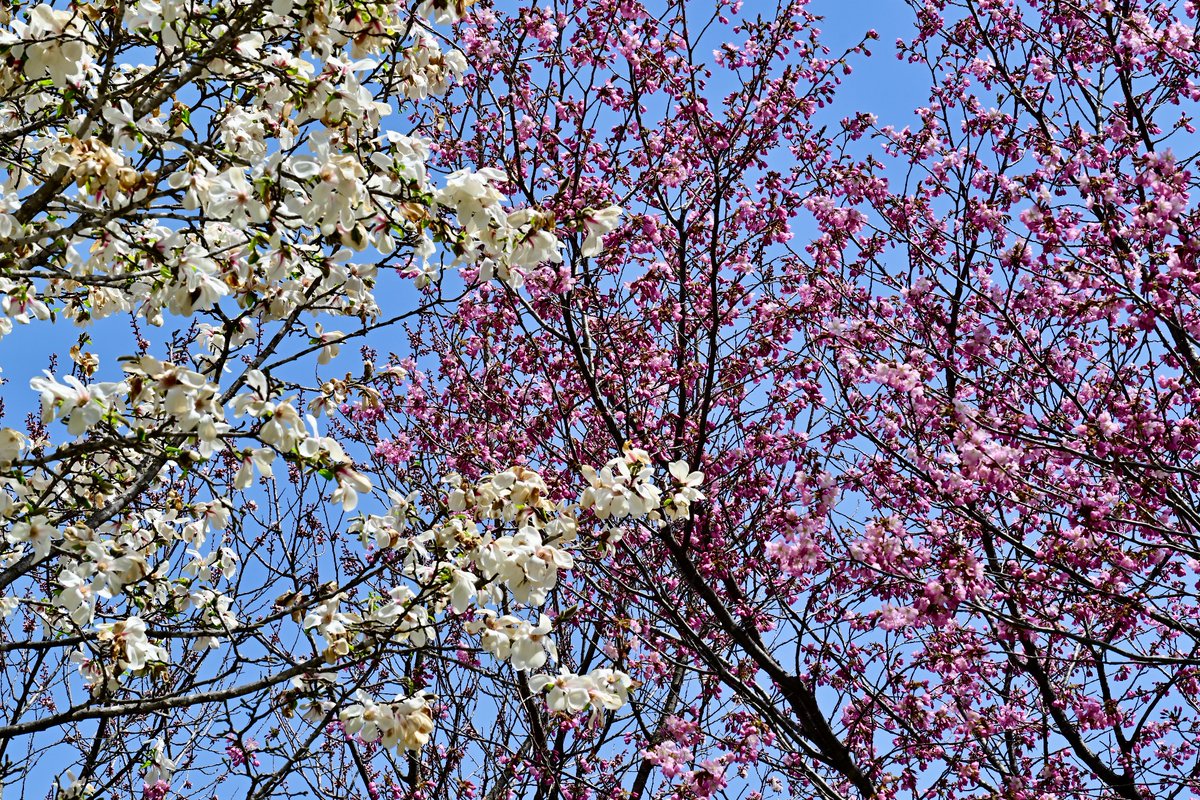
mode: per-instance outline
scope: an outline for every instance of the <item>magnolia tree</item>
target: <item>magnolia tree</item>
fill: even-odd
[[[438,280],[443,263],[505,276],[559,256],[560,234],[583,233],[592,252],[616,221],[613,209],[587,209],[566,220],[508,204],[494,168],[433,177],[418,110],[463,74],[467,59],[445,36],[462,3],[144,2],[11,4],[0,15],[1,294],[6,368],[21,364],[22,328],[78,326],[84,335],[44,376],[6,390],[0,454],[2,664],[0,782],[22,796],[113,797],[421,796],[450,790],[439,762],[460,758],[446,749],[516,701],[597,720],[625,704],[632,681],[611,659],[579,673],[557,668],[555,623],[539,610],[574,558],[580,501],[521,462],[408,482],[403,493],[369,475],[333,415],[347,403],[363,414],[407,381],[404,366],[365,350],[342,378],[330,375],[342,346],[451,301]],[[465,674],[493,676],[491,708],[467,714],[457,694]],[[626,514],[649,518],[672,495],[646,471],[638,476],[644,503]],[[20,397],[40,398],[40,407],[22,425]],[[686,514],[690,486],[670,513]]]
[[[36,337],[65,343],[42,376],[5,385],[0,423],[0,780],[9,791],[45,797],[596,798],[1181,798],[1200,795],[1200,545],[1194,404],[1200,401],[1200,253],[1190,164],[1200,149],[1189,115],[1200,100],[1196,4],[1133,0],[912,0],[894,52],[921,81],[914,125],[897,128],[840,88],[843,75],[878,52],[866,18],[858,45],[831,53],[805,0],[592,0],[210,3],[144,0],[0,7],[1,347],[10,374]]]

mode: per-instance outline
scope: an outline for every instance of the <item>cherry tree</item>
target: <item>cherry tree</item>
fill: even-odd
[[[516,461],[584,494],[573,575],[549,593],[561,661],[581,669],[614,657],[638,687],[611,721],[588,727],[534,702],[493,737],[494,768],[476,781],[493,796],[679,796],[1113,798],[1184,797],[1197,793],[1197,555],[1194,521],[1197,374],[1193,176],[1197,46],[1194,3],[916,0],[894,54],[928,77],[928,103],[900,130],[838,93],[839,78],[877,48],[872,31],[846,54],[827,51],[805,2],[770,4],[563,0],[472,9],[459,37],[473,70],[444,101],[432,157],[447,169],[497,167],[522,201],[551,219],[610,221],[595,209],[621,206],[620,222],[599,241],[591,227],[568,236],[561,257],[503,272],[481,265],[459,271],[468,291],[453,309],[432,308],[410,324],[410,384],[354,424],[384,478],[402,486],[444,459],[465,476]],[[664,482],[656,493],[641,487],[648,474]]]

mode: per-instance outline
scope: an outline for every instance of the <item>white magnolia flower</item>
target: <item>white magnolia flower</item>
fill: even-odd
[[[583,508],[591,508],[599,519],[638,517],[655,513],[661,504],[661,491],[651,482],[652,472],[647,468],[642,468],[635,474],[631,471],[629,462],[624,458],[611,459],[600,471],[585,465],[580,469],[589,485],[581,497],[580,504]]]
[[[0,467],[8,465],[18,459],[27,442],[26,436],[11,428],[0,428]]]
[[[603,236],[617,227],[623,210],[618,206],[612,205],[602,209],[589,209],[584,212],[582,221],[587,235],[581,247],[581,255],[585,257],[593,257],[600,254],[603,248]]]
[[[459,21],[466,7],[472,4],[476,0],[423,0],[417,7],[417,13],[434,23],[449,25]]]
[[[232,610],[233,599],[228,596],[214,590],[205,588],[192,593],[188,596],[186,604],[201,611],[203,616],[203,624],[209,628],[222,633],[231,632],[239,626],[239,620]],[[215,633],[213,635],[198,637],[189,647],[193,650],[215,649],[221,645],[221,637]]]
[[[359,495],[370,491],[372,487],[371,481],[364,475],[354,469],[346,462],[334,468],[334,476],[339,487],[332,493],[330,498],[332,502],[340,502],[344,510],[348,512],[353,510],[357,505]]]
[[[384,743],[388,747],[392,741],[401,748],[414,751],[420,750],[428,741],[434,727],[427,697],[422,694],[400,700],[398,697],[392,704],[393,713],[397,728],[393,737],[385,737]]]
[[[545,692],[547,705],[550,710],[577,713],[587,708],[591,701],[591,693],[596,688],[586,676],[579,676],[563,669],[558,676],[540,675],[532,676],[529,681],[531,690],[536,693]]]
[[[58,383],[48,372],[45,378],[33,378],[30,382],[31,388],[41,393],[42,422],[48,422],[58,417],[67,421],[69,433],[78,436],[101,420],[108,411],[114,410],[112,403],[118,393],[125,388],[124,384],[107,383],[83,384],[73,376],[68,375],[64,379],[65,383]]]
[[[356,694],[357,702],[345,708],[339,713],[339,717],[347,733],[360,736],[365,742],[373,742],[378,740],[382,737],[384,729],[391,727],[391,715],[386,707],[372,701],[365,693],[360,690]]]
[[[314,337],[315,342],[323,345],[318,357],[318,364],[328,364],[340,353],[341,339],[346,335],[340,330],[326,331],[320,322],[314,324]]]
[[[696,501],[704,499],[704,495],[698,488],[704,482],[704,473],[696,471],[691,471],[686,461],[677,461],[667,465],[675,484],[671,494],[671,503],[664,509],[668,518],[685,519],[689,517],[691,504]]]
[[[423,646],[435,636],[431,618],[427,609],[416,601],[416,595],[406,587],[396,587],[389,591],[390,602],[383,605],[372,615],[372,619],[389,628],[393,629],[392,640],[396,642],[407,641],[417,647]]]
[[[121,622],[98,625],[99,639],[103,642],[110,642],[116,659],[119,666],[132,672],[138,672],[153,663],[165,663],[169,660],[166,651],[160,646],[151,642],[147,637],[145,623],[138,615]]]
[[[476,595],[476,577],[471,573],[454,567],[451,571],[451,578],[448,588],[448,593],[451,606],[456,613],[463,614],[469,607]]]
[[[235,226],[245,226],[252,222],[257,224],[266,223],[268,216],[266,205],[260,200],[254,188],[241,168],[231,168],[218,176],[212,183],[211,190],[207,197],[206,211],[214,217],[226,219]]]
[[[269,448],[257,448],[252,450],[248,450],[243,453],[239,470],[235,477],[234,488],[241,490],[248,488],[253,481],[253,470],[257,469],[260,474],[266,477],[273,477],[272,464],[275,457],[275,452]]]
[[[254,417],[263,417],[273,409],[267,377],[261,371],[254,369],[247,372],[245,376],[245,385],[250,391],[237,396],[231,403],[236,417],[247,415]]]
[[[90,36],[86,34],[83,17],[74,9],[55,9],[49,5],[39,5],[29,11],[30,23],[15,22],[11,24],[19,37],[13,52],[23,60],[22,68],[27,78],[34,81],[48,77],[56,87],[64,88],[83,80]]]
[[[37,515],[30,519],[15,522],[5,534],[6,540],[11,544],[28,544],[32,546],[38,560],[45,559],[50,553],[53,543],[62,538],[61,532],[42,515]]]
[[[498,207],[503,197],[495,185],[505,182],[505,175],[499,169],[485,168],[475,172],[468,170],[459,170],[448,176],[444,187],[436,192],[434,198],[439,205],[451,208],[456,212],[460,225],[470,233],[475,234],[482,233],[493,218],[488,210]]]
[[[145,783],[152,786],[161,781],[168,783],[171,781],[175,768],[175,762],[166,756],[165,743],[162,738],[157,738],[150,747],[150,764],[143,777]]]
[[[56,800],[84,800],[94,794],[96,790],[95,784],[80,779],[69,769],[64,775],[65,783],[60,779],[57,786]]]
[[[14,613],[19,606],[21,602],[19,598],[8,596],[0,596],[0,618],[6,619]]]

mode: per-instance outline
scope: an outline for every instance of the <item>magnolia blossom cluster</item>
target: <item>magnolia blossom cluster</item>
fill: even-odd
[[[383,78],[384,92],[413,103],[444,92],[467,68],[463,53],[444,47],[419,24],[408,47],[394,48],[395,40],[413,27],[402,4],[374,6],[379,17],[340,27],[287,3],[274,3],[263,17],[264,31],[239,36],[228,57],[214,58],[206,74],[239,90],[240,98],[216,114],[217,146],[178,152],[190,123],[187,107],[168,93],[123,97],[120,90],[142,79],[136,70],[114,74],[106,98],[93,98],[99,113],[63,118],[28,130],[21,117],[58,102],[58,91],[94,92],[96,38],[84,12],[41,5],[0,31],[0,45],[9,47],[20,70],[0,64],[0,86],[51,84],[20,101],[0,102],[0,132],[17,137],[31,161],[27,169],[10,169],[0,188],[0,232],[29,243],[56,241],[54,271],[22,270],[23,278],[0,277],[4,333],[17,323],[48,319],[53,310],[83,325],[119,313],[135,313],[157,327],[166,324],[164,312],[185,317],[233,301],[250,306],[249,320],[259,326],[309,304],[314,283],[326,290],[322,312],[363,318],[377,315],[374,264],[348,262],[367,247],[387,256],[403,241],[419,259],[410,272],[423,286],[438,275],[430,259],[442,243],[466,263],[478,263],[484,281],[494,274],[519,287],[523,272],[561,259],[560,230],[584,233],[586,254],[598,255],[602,236],[616,227],[620,209],[605,206],[562,221],[535,209],[506,210],[500,190],[507,178],[496,170],[454,173],[440,189],[431,183],[425,166],[430,149],[424,139],[381,128],[396,108],[367,83]],[[189,23],[187,10],[174,3],[141,2],[128,12],[128,34],[150,36],[167,50],[180,47]],[[69,206],[85,215],[67,227],[62,214],[46,213],[19,224],[13,213],[29,190],[33,169],[74,187]],[[167,226],[134,211],[148,202],[172,209],[190,224]],[[296,27],[303,32],[316,58],[282,45]],[[38,250],[27,251],[23,267],[37,267]],[[441,7],[429,13],[441,20],[449,13]],[[350,60],[337,53],[348,46]]]
[[[327,643],[323,654],[327,663],[333,664],[350,654],[355,647],[369,647],[371,642],[381,640],[419,648],[434,638],[435,634],[430,613],[426,606],[418,601],[416,594],[409,587],[399,586],[387,591],[388,601],[380,603],[371,613],[343,612],[340,607],[345,595],[339,592],[314,606],[304,618],[303,627],[319,634]]]
[[[672,483],[666,494],[654,482],[654,471],[650,466],[650,455],[644,450],[626,445],[622,457],[614,458],[598,471],[590,466],[583,466],[582,471],[589,484],[581,499],[581,507],[592,509],[597,518],[603,520],[645,516],[651,520],[673,519],[685,519],[690,516],[692,503],[703,499],[704,495],[699,489],[704,480],[703,472],[691,471],[686,461],[676,461],[668,465]]]
[[[159,682],[173,656],[161,629],[168,627],[193,650],[220,649],[244,630],[236,584],[239,556],[224,540],[236,503],[227,495],[252,488],[256,472],[269,479],[277,457],[333,484],[329,499],[349,511],[372,486],[335,439],[322,433],[274,377],[243,365],[287,340],[263,341],[259,333],[311,324],[327,341],[316,361],[321,365],[337,354],[337,331],[322,332],[316,315],[369,320],[378,310],[373,294],[377,259],[351,264],[351,254],[370,246],[385,254],[424,238],[453,236],[440,227],[422,234],[414,220],[430,219],[424,141],[379,129],[394,107],[363,82],[388,57],[396,80],[410,99],[444,91],[466,66],[461,54],[443,53],[426,33],[396,59],[392,46],[416,21],[404,4],[380,5],[359,31],[285,2],[256,7],[231,2],[197,6],[148,0],[127,6],[84,5],[15,7],[0,15],[0,138],[5,142],[0,177],[0,231],[7,259],[0,281],[0,337],[19,326],[65,321],[84,327],[121,314],[155,328],[195,326],[193,338],[151,332],[133,356],[72,350],[74,372],[33,378],[29,386],[40,398],[41,416],[27,431],[0,427],[0,565],[16,572],[0,602],[6,618],[21,608],[47,641],[70,637],[73,663],[94,695],[123,691],[142,678]],[[399,588],[379,610],[379,621],[422,643],[427,624]],[[99,65],[101,44],[115,53],[143,53],[151,63]],[[205,95],[230,101],[214,110],[192,107],[196,79],[205,81]],[[202,475],[200,496],[180,495],[179,475]],[[224,487],[220,467],[230,457],[241,466]],[[334,623],[341,619],[328,600],[315,607]],[[170,357],[148,354],[163,343]],[[116,366],[119,380],[100,379]],[[212,141],[197,135],[209,124]]]
[[[25,557],[42,562],[58,548],[60,565],[52,602],[77,627],[91,624],[101,603],[111,606],[132,585],[178,610],[196,609],[215,631],[199,640],[212,647],[220,634],[237,625],[230,598],[189,588],[208,580],[214,569],[227,580],[235,573],[236,555],[226,546],[200,552],[209,531],[225,528],[232,504],[225,498],[194,504],[191,515],[180,515],[177,510],[146,512],[140,522],[110,522],[96,529],[78,521],[65,525],[59,520],[70,513],[70,493],[90,489],[98,507],[120,487],[121,477],[142,467],[150,458],[135,447],[127,451],[118,448],[94,466],[100,469],[91,479],[65,484],[42,466],[25,471],[20,478],[0,477],[6,491],[0,493],[0,516],[7,521],[3,535],[10,548],[2,556],[9,565]],[[167,432],[176,442],[166,453],[186,467],[211,460],[218,453],[233,450],[237,437],[252,437],[258,445],[247,450],[233,488],[246,488],[251,465],[270,477],[270,464],[277,453],[328,477],[336,486],[329,499],[353,509],[359,493],[369,491],[370,483],[353,465],[336,440],[319,434],[314,418],[302,418],[288,399],[276,401],[264,374],[253,370],[243,378],[248,389],[230,403],[235,415],[252,417],[254,426],[236,430],[228,423],[218,388],[203,373],[146,355],[124,363],[124,381],[86,384],[71,375],[60,382],[50,375],[32,380],[30,386],[41,394],[42,422],[63,421],[69,433],[80,436],[105,430],[138,444],[150,443],[153,429],[161,441]],[[10,470],[21,467],[21,458],[34,444],[22,433],[5,427],[0,433],[0,460]],[[187,544],[188,561],[172,563],[169,552],[178,541]],[[61,513],[39,493],[48,487],[62,496]],[[182,566],[187,583],[170,582],[171,571]],[[38,512],[26,511],[36,496]]]
[[[577,675],[564,670],[557,675],[536,675],[530,678],[530,687],[533,692],[544,693],[548,709],[574,714],[591,708],[593,721],[598,721],[604,710],[615,710],[628,702],[629,692],[634,686],[633,680],[626,673],[601,667],[585,675]]]
[[[432,637],[439,614],[466,615],[465,631],[477,637],[482,650],[522,671],[537,670],[558,658],[552,618],[542,613],[534,623],[514,613],[502,613],[491,607],[510,599],[527,607],[543,605],[561,574],[575,564],[570,550],[578,535],[577,510],[596,507],[610,512],[597,517],[641,518],[661,524],[663,513],[672,519],[686,515],[692,503],[704,497],[698,488],[704,475],[689,470],[683,461],[670,464],[671,484],[664,490],[652,483],[653,471],[645,451],[627,447],[625,455],[608,463],[601,471],[583,468],[591,483],[578,505],[551,501],[548,486],[538,473],[518,465],[470,483],[457,473],[445,476],[445,509],[450,515],[437,525],[422,529],[417,496],[391,493],[392,506],[386,514],[360,516],[350,526],[364,545],[398,553],[402,574],[423,589],[419,594],[400,586],[389,591],[390,600],[366,615],[339,610],[341,595],[335,595],[313,609],[303,624],[327,640],[326,659],[331,663],[386,628],[393,641],[419,646]],[[625,673],[599,669],[585,676],[563,671],[556,677],[532,676],[530,686],[545,694],[550,709],[575,714],[590,708],[595,715],[624,704],[633,682]],[[622,505],[611,497],[638,498]]]
[[[168,659],[162,647],[151,642],[147,636],[145,622],[139,617],[135,616],[121,622],[98,625],[99,641],[109,643],[111,647],[116,661],[121,668],[136,672],[145,668],[152,662],[165,663]]]
[[[434,725],[427,697],[423,693],[382,703],[374,702],[364,693],[358,692],[355,703],[341,710],[338,715],[347,733],[358,736],[365,742],[379,742],[385,747],[396,747],[409,750],[420,750],[428,741]]]
[[[255,436],[268,447],[251,449],[242,453],[242,467],[235,482],[244,486],[252,480],[250,469],[255,468],[265,476],[272,477],[271,464],[276,452],[306,464],[337,485],[329,498],[349,511],[357,507],[359,495],[371,491],[370,479],[357,470],[337,439],[320,434],[318,422],[312,414],[302,417],[291,396],[276,400],[277,393],[267,376],[258,370],[250,370],[244,375],[245,385],[251,390],[238,395],[231,403],[235,416],[246,416],[261,421]]]
[[[444,51],[435,39],[429,35],[419,34],[407,53],[408,57],[398,62],[392,76],[400,93],[411,99],[424,99],[432,95],[441,95],[447,91],[452,80],[462,76],[467,68],[465,56],[458,50]]]
[[[548,657],[558,660],[557,650],[551,638],[552,622],[546,615],[542,614],[536,626],[518,617],[506,614],[501,616],[491,609],[481,609],[476,614],[476,618],[467,624],[467,630],[479,637],[481,647],[498,659],[509,661],[516,670],[533,670],[544,666]]]
[[[88,29],[82,16],[68,9],[56,9],[49,5],[40,5],[30,10],[28,23],[16,20],[11,23],[12,31],[0,31],[0,43],[11,47],[15,56],[21,59],[23,74],[30,80],[48,79],[56,88],[64,88],[81,82],[89,68],[96,43],[95,37]]]
[[[529,208],[506,210],[500,188],[506,181],[505,174],[491,167],[476,171],[460,170],[447,177],[445,186],[434,195],[439,206],[453,210],[462,229],[476,244],[464,249],[463,259],[478,264],[480,280],[499,279],[512,289],[521,288],[529,271],[544,264],[562,263],[562,243],[556,235],[557,219],[550,213]],[[621,212],[620,207],[608,206],[600,209],[585,209],[577,220],[568,221],[571,227],[584,233],[582,255],[593,256],[601,253],[603,236],[617,228]]]
[[[52,629],[85,630],[94,624],[96,649],[81,645],[74,659],[91,691],[111,690],[118,685],[121,673],[140,674],[150,665],[167,665],[170,661],[167,649],[150,639],[144,618],[136,614],[115,622],[95,623],[98,613],[111,617],[131,593],[154,611],[170,609],[177,614],[192,616],[199,631],[189,644],[192,650],[219,648],[241,624],[233,609],[234,599],[215,587],[216,582],[232,580],[238,569],[238,555],[224,545],[202,552],[209,531],[225,529],[229,522],[229,507],[222,503],[198,504],[189,515],[174,511],[147,513],[144,525],[109,523],[96,530],[79,523],[66,527],[55,539],[62,553],[52,596],[52,613],[45,613],[45,621]],[[178,541],[188,545],[181,569],[170,559],[171,550]]]

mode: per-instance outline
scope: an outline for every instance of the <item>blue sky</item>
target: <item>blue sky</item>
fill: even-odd
[[[895,59],[895,42],[897,38],[909,36],[914,13],[903,0],[812,0],[808,7],[811,12],[826,18],[821,26],[825,43],[835,54],[857,43],[868,30],[875,29],[880,37],[871,47],[872,57],[856,56],[851,62],[854,67],[853,73],[843,78],[843,86],[835,102],[836,116],[840,118],[861,110],[876,114],[881,125],[894,125],[900,129],[913,119],[912,109],[927,104],[927,74],[923,67]]]

